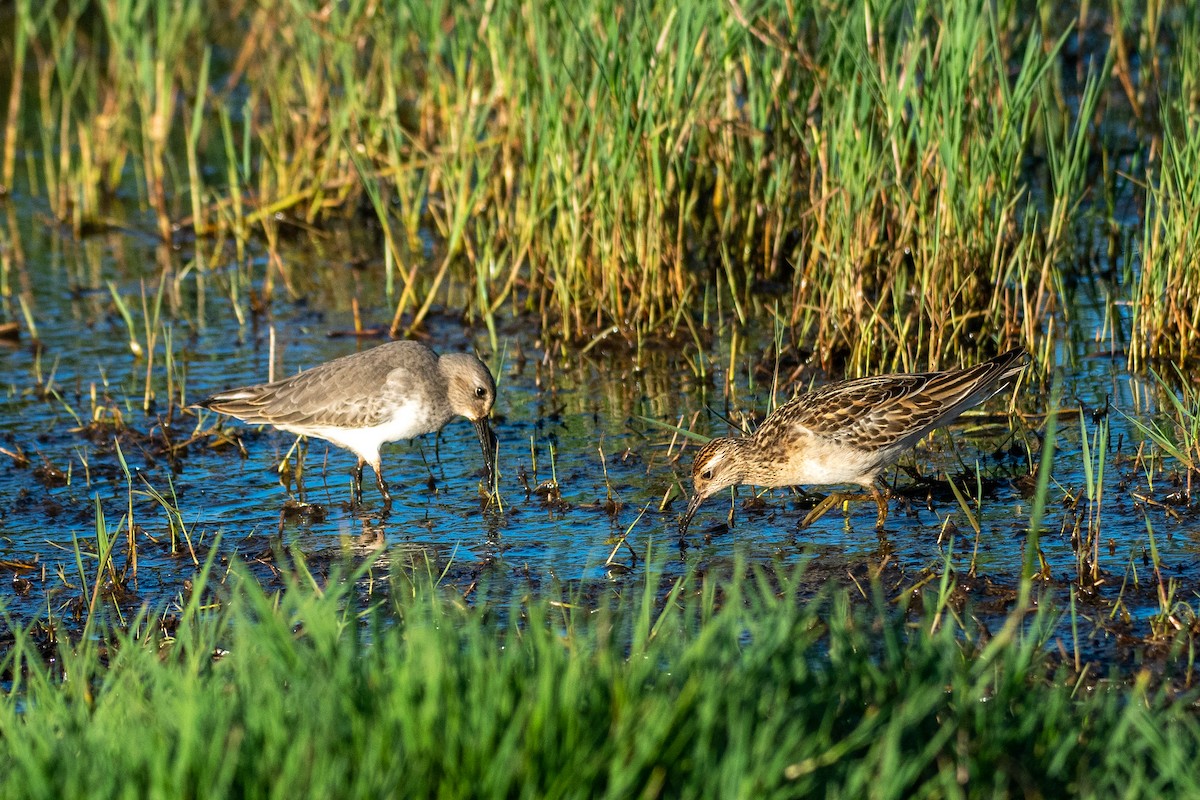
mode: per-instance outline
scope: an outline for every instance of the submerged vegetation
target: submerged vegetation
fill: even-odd
[[[875,1],[641,3],[581,0],[548,6],[518,2],[313,3],[288,1],[223,4],[202,0],[16,2],[7,18],[6,60],[12,63],[0,185],[44,197],[53,215],[77,233],[131,223],[185,248],[194,269],[217,274],[240,307],[297,291],[280,241],[297,236],[319,239],[341,220],[370,220],[376,235],[345,261],[384,264],[395,333],[412,331],[459,286],[452,305],[492,326],[498,312],[533,315],[546,333],[573,343],[614,336],[639,353],[648,339],[700,341],[713,320],[750,324],[779,304],[793,339],[839,373],[964,361],[1003,339],[1044,355],[1063,316],[1064,283],[1109,274],[1134,310],[1130,357],[1184,356],[1197,336],[1194,196],[1200,157],[1194,107],[1200,32],[1185,3],[1120,4],[1071,16],[1067,7],[1031,3]],[[1144,237],[1128,223],[1146,216]]]

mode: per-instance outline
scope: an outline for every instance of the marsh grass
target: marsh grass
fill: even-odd
[[[1192,765],[1200,747],[1200,727],[1187,707],[1144,681],[1080,691],[1070,670],[1053,668],[1044,653],[1052,612],[1043,609],[997,641],[945,606],[936,626],[912,624],[890,604],[852,605],[840,590],[803,601],[799,576],[761,572],[739,580],[685,579],[660,601],[650,575],[645,589],[591,600],[570,596],[513,603],[509,615],[469,606],[431,574],[391,572],[387,599],[362,597],[361,588],[378,568],[334,569],[323,582],[297,563],[287,590],[269,594],[238,569],[219,586],[209,561],[174,612],[134,615],[122,629],[97,625],[95,636],[58,643],[56,659],[47,663],[25,631],[18,631],[0,665],[11,684],[0,697],[4,796],[36,797],[126,794],[206,797],[284,793],[290,796],[705,796],[970,796],[1038,793],[1081,797],[1183,795],[1199,790]]]
[[[76,0],[48,13],[19,2],[13,57],[27,68],[10,87],[5,147],[35,163],[51,212],[78,232],[109,221],[113,197],[134,195],[163,241],[177,241],[181,224],[206,238],[196,243],[202,273],[229,258],[210,241],[233,243],[233,272],[221,278],[242,319],[249,286],[268,305],[279,291],[294,297],[297,282],[279,244],[293,234],[319,239],[336,220],[374,218],[380,238],[362,254],[386,272],[393,335],[410,332],[450,298],[493,331],[500,311],[532,316],[555,337],[584,346],[603,333],[639,354],[652,341],[695,342],[697,323],[748,325],[785,299],[789,338],[814,351],[823,366],[851,373],[974,358],[980,338],[1036,342],[1059,309],[1063,273],[1079,260],[1096,129],[1114,88],[1138,90],[1125,52],[1080,35],[1097,56],[1080,60],[1068,98],[1061,55],[1072,23],[1026,13],[1021,4],[853,2],[833,13],[819,4],[649,3],[632,10],[610,0],[576,0],[550,8],[518,2],[401,4],[269,2],[220,10],[203,0],[92,4]],[[1173,15],[1121,20],[1165,37]],[[1187,174],[1179,125],[1166,167],[1176,176]],[[1156,235],[1160,261],[1180,252],[1182,232]],[[250,243],[269,257],[249,258]]]
[[[1124,417],[1136,432],[1152,445],[1155,450],[1171,459],[1183,473],[1183,499],[1190,504],[1194,477],[1200,469],[1200,392],[1179,368],[1175,368],[1169,380],[1150,369],[1153,382],[1148,388],[1152,390],[1156,412],[1150,415],[1123,413]],[[1155,470],[1153,465],[1147,465],[1147,486],[1152,491]]]
[[[1100,578],[1100,543],[1102,532],[1102,513],[1105,488],[1104,478],[1106,465],[1109,460],[1109,428],[1107,418],[1099,419],[1091,435],[1087,429],[1086,415],[1081,414],[1080,419],[1084,489],[1076,504],[1086,496],[1086,505],[1077,518],[1071,534],[1072,548],[1075,554],[1077,579],[1082,586],[1095,587]]]
[[[1180,28],[1178,58],[1158,89],[1157,103],[1161,104],[1161,158],[1147,176],[1147,207],[1140,255],[1140,275],[1134,293],[1130,366],[1139,367],[1164,363],[1187,363],[1194,360],[1195,343],[1200,334],[1200,275],[1192,244],[1200,238],[1200,219],[1194,210],[1200,206],[1200,126],[1195,115],[1195,96],[1200,87],[1200,21],[1192,14]]]

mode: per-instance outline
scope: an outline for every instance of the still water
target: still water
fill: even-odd
[[[686,548],[679,548],[675,528],[696,443],[672,425],[705,436],[728,434],[727,418],[757,420],[799,387],[830,379],[785,353],[773,359],[771,330],[742,335],[737,353],[726,330],[715,330],[711,352],[685,342],[629,349],[616,334],[587,349],[547,345],[532,322],[501,320],[494,334],[443,309],[430,316],[420,338],[438,351],[475,351],[491,367],[499,387],[495,426],[500,439],[498,502],[482,492],[479,441],[461,418],[436,436],[384,446],[383,465],[395,502],[385,519],[373,481],[364,481],[365,509],[349,505],[353,455],[313,440],[303,460],[306,510],[288,512],[290,491],[281,483],[280,460],[296,463],[295,437],[182,407],[217,390],[264,380],[297,371],[384,340],[355,334],[354,302],[363,328],[387,328],[392,312],[381,262],[357,263],[333,250],[295,249],[275,276],[272,262],[198,264],[194,251],[165,249],[132,231],[115,229],[77,241],[46,225],[35,203],[15,198],[7,208],[7,317],[21,323],[21,335],[0,348],[0,604],[16,622],[77,617],[96,580],[99,523],[114,541],[113,562],[124,589],[102,595],[113,609],[170,611],[214,544],[223,562],[239,557],[269,580],[277,553],[289,548],[311,559],[403,554],[466,588],[480,580],[559,592],[564,585],[620,588],[645,578],[648,562],[668,579],[694,567],[712,569],[740,557],[751,563],[812,564],[814,580],[851,584],[878,574],[895,597],[950,568],[972,592],[1004,594],[1016,584],[1030,523],[1035,469],[1042,455],[1051,384],[1062,381],[1055,458],[1040,546],[1047,586],[1064,604],[1081,568],[1076,530],[1099,529],[1099,583],[1080,595],[1096,645],[1124,630],[1143,637],[1163,607],[1159,586],[1187,605],[1195,599],[1197,527],[1181,496],[1179,469],[1155,455],[1125,414],[1149,420],[1154,387],[1125,373],[1123,358],[1103,335],[1103,298],[1080,303],[1073,332],[1055,346],[1057,364],[1022,384],[1013,407],[1001,396],[923,444],[886,475],[899,491],[881,539],[871,502],[832,512],[806,531],[797,525],[816,497],[791,489],[713,498],[698,512]],[[948,473],[957,481],[966,509],[945,480]],[[261,301],[270,280],[273,301]],[[456,308],[452,289],[443,308]]]

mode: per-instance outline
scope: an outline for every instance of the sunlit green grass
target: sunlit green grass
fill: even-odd
[[[1200,268],[1194,254],[1194,244],[1200,236],[1200,217],[1195,212],[1200,203],[1200,124],[1196,111],[1196,97],[1200,87],[1200,23],[1193,14],[1189,22],[1181,28],[1178,56],[1154,99],[1161,104],[1162,129],[1160,135],[1161,157],[1152,165],[1147,178],[1147,210],[1137,258],[1140,274],[1134,289],[1131,366],[1186,362],[1195,358],[1195,343],[1200,334]]]
[[[1061,307],[1062,276],[1092,263],[1091,242],[1106,213],[1094,184],[1140,179],[1111,157],[1137,120],[1163,111],[1164,148],[1139,138],[1135,170],[1150,169],[1154,208],[1171,215],[1148,233],[1146,295],[1191,278],[1161,271],[1183,252],[1186,230],[1169,209],[1186,198],[1188,161],[1186,104],[1196,69],[1183,52],[1196,37],[1173,4],[1122,10],[1110,26],[1093,14],[1079,19],[1041,3],[941,2],[652,2],[630,7],[613,0],[577,0],[548,6],[518,2],[323,3],[283,0],[238,6],[236,15],[210,0],[45,4],[18,0],[8,52],[21,79],[10,83],[1,184],[43,198],[52,214],[79,232],[116,222],[150,229],[166,240],[196,230],[195,269],[221,268],[219,281],[242,320],[251,286],[270,297],[295,291],[279,241],[302,230],[315,239],[335,220],[374,218],[380,235],[361,256],[386,271],[393,332],[410,331],[448,299],[491,326],[499,313],[531,315],[552,335],[583,345],[614,330],[636,351],[667,336],[691,343],[697,319],[751,325],[780,303],[793,338],[840,372],[959,363],[1018,339],[1035,350]],[[1133,46],[1151,74],[1164,73],[1163,102],[1119,107],[1120,97],[1143,97],[1142,74],[1129,67]],[[1191,340],[1178,314],[1148,318],[1141,336]],[[143,216],[122,220],[113,199]],[[272,253],[268,260],[248,257],[250,245]]]
[[[2,662],[12,687],[0,696],[0,796],[558,797],[701,796],[953,797],[958,796],[1182,796],[1199,791],[1200,726],[1183,701],[1168,702],[1138,681],[1131,686],[1073,686],[1068,673],[1051,671],[1044,656],[1050,611],[1005,626],[992,638],[946,609],[918,624],[887,602],[852,607],[838,590],[807,601],[787,578],[684,582],[662,603],[651,589],[616,598],[517,601],[508,615],[470,606],[432,580],[393,577],[390,599],[361,601],[362,586],[341,576],[316,589],[305,576],[280,595],[266,595],[253,580],[234,577],[219,609],[200,607],[201,586],[170,639],[163,639],[151,615],[124,631],[60,645],[54,663],[46,664],[23,634]]]

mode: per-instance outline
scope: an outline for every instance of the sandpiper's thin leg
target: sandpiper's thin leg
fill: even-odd
[[[375,468],[378,487],[382,496],[384,501],[383,510],[386,512],[390,510],[392,504],[392,500],[385,481],[379,468]]]
[[[307,437],[301,436],[298,441],[298,446],[295,456],[295,479],[297,492],[301,503],[306,503],[306,493],[304,483],[304,466],[307,450]]]
[[[887,499],[890,494],[885,486],[881,486],[877,480],[871,487],[871,495],[877,505],[878,513],[876,526],[877,530],[883,528],[888,512],[888,508]]]
[[[847,498],[848,496],[843,493],[836,492],[828,495],[810,511],[802,521],[800,527],[804,528],[814,523],[832,508]]]
[[[888,512],[886,497],[888,493],[885,488],[873,486],[870,494],[858,493],[835,492],[830,494],[811,510],[801,523],[801,528],[807,527],[815,522],[835,506],[843,502],[873,500],[877,503],[878,513],[876,527],[881,529]]]
[[[355,472],[353,491],[355,502],[362,503],[362,480],[365,463],[364,459],[358,458],[357,465]]]

